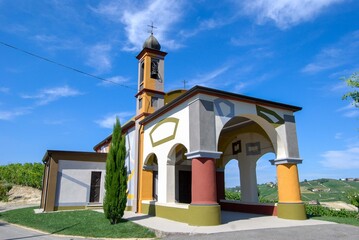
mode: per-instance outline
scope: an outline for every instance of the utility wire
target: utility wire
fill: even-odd
[[[135,90],[137,91],[138,90],[134,88],[127,85],[122,84],[114,81],[97,76],[69,66],[63,64],[52,60],[33,53],[14,46],[6,43],[2,41],[0,41],[0,44],[13,49],[20,52],[24,53],[37,58],[51,63],[59,66],[76,72],[93,78],[106,82],[114,84],[130,89]]]

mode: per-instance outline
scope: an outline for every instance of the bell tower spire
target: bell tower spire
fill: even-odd
[[[138,93],[136,94],[137,102],[137,118],[148,115],[152,113],[164,105],[164,59],[167,54],[166,52],[161,51],[161,46],[158,41],[153,34],[153,28],[155,28],[152,23],[150,36],[146,40],[143,45],[143,50],[135,57],[139,60],[138,69]]]

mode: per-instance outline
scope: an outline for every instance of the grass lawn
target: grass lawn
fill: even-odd
[[[89,210],[75,211],[70,211],[35,214],[34,211],[34,207],[30,208],[18,209],[0,213],[0,219],[9,222],[29,227],[53,234],[73,235],[77,236],[94,237],[125,238],[154,238],[156,233],[146,228],[126,220],[122,220],[119,224],[113,225],[105,218],[103,213],[101,213]]]
[[[326,216],[322,216],[320,217],[310,217],[313,219],[325,221],[336,222],[336,223],[347,224],[355,226],[359,226],[359,219],[355,218],[335,217]]]

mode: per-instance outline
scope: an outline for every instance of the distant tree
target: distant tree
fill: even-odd
[[[106,191],[104,201],[104,212],[107,219],[109,219],[111,224],[116,224],[120,221],[123,216],[126,207],[127,197],[127,169],[125,165],[126,151],[125,142],[125,138],[122,134],[121,126],[117,117],[116,122],[114,126],[111,145],[107,157],[106,164],[106,168],[105,187]]]
[[[359,72],[355,72],[348,78],[346,78],[344,79],[349,87],[354,88],[354,90],[347,93],[343,95],[342,99],[345,100],[349,98],[353,100],[353,104],[355,107],[359,107],[359,91],[358,93],[359,85]]]

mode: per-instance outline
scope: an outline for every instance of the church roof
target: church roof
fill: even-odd
[[[267,100],[257,98],[229,92],[219,90],[200,86],[195,86],[174,100],[150,115],[141,121],[140,124],[145,124],[160,116],[179,104],[185,101],[194,95],[202,93],[203,94],[215,96],[223,98],[257,104],[274,107],[285,109],[295,112],[303,109],[300,107],[286,104]]]
[[[153,33],[151,33],[151,34],[146,40],[143,45],[143,49],[146,48],[154,49],[156,50],[160,50],[161,48],[161,46],[158,41],[153,35]]]

